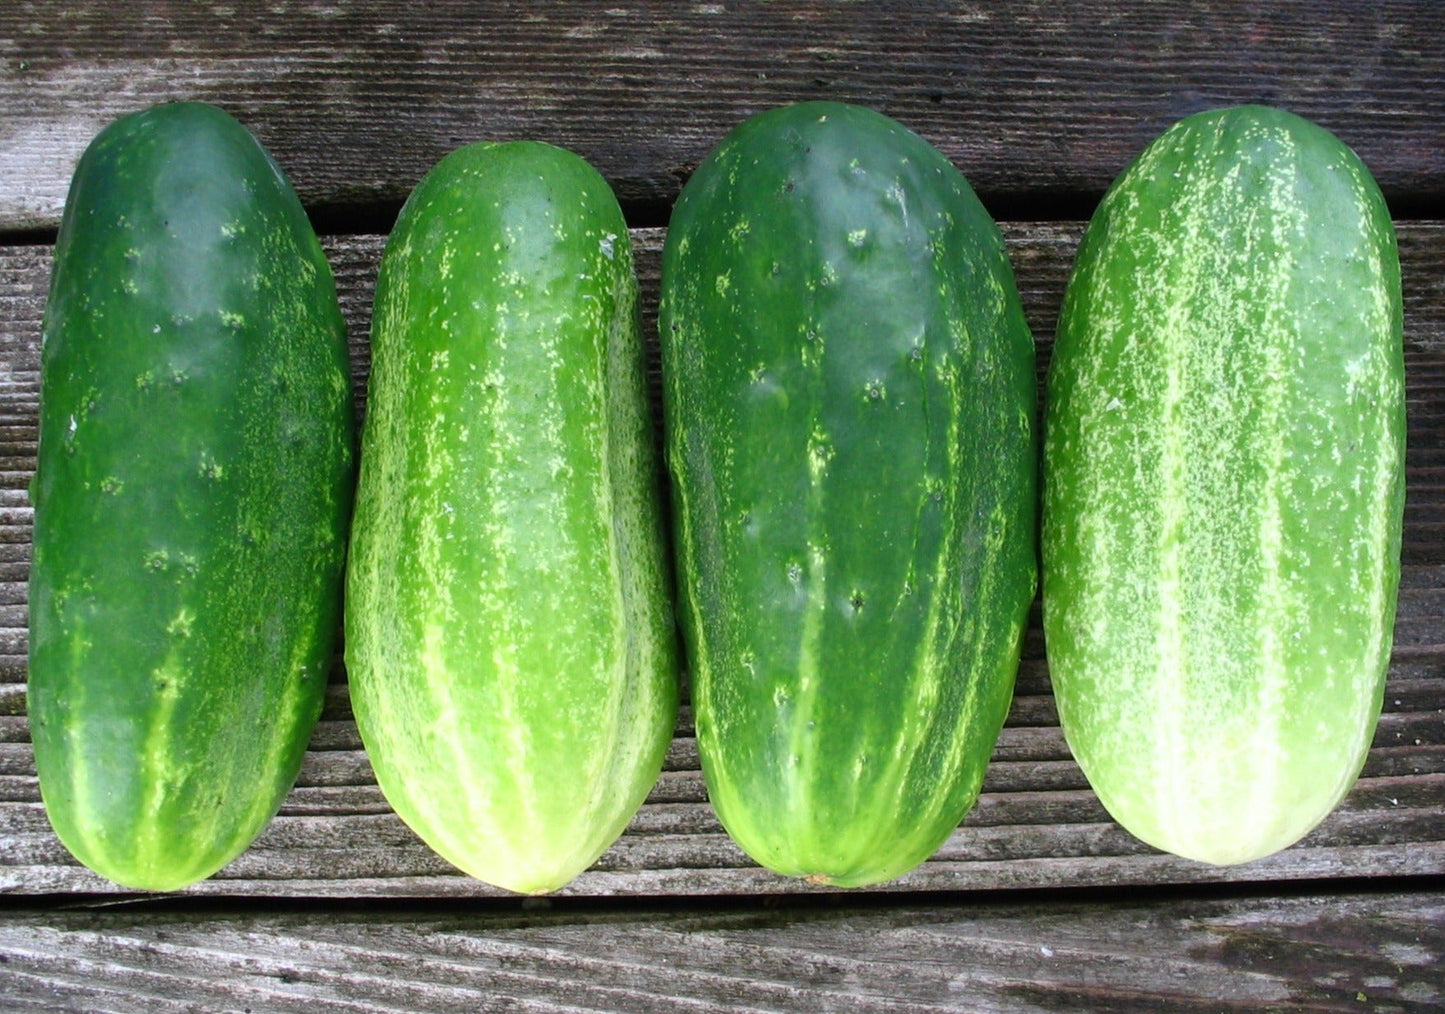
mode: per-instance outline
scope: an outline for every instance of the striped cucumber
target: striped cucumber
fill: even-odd
[[[657,778],[677,713],[678,675],[656,460],[646,397],[632,257],[625,221],[607,183],[578,156],[542,143],[469,145],[445,157],[418,186],[401,213],[382,259],[374,310],[372,367],[346,605],[346,657],[356,718],[380,785],[396,811],[439,854],[476,878],[519,893],[557,890],[596,860],[621,832]]]
[[[1218,864],[1245,862],[1283,849],[1315,827],[1347,792],[1363,764],[1382,701],[1399,575],[1405,426],[1399,266],[1390,216],[1375,183],[1357,157],[1329,132],[1281,110],[1244,107],[1193,115],[1167,130],[1114,184],[1088,227],[1065,298],[1048,382],[1043,540],[1045,633],[1064,735],[1102,802],[1124,827],[1159,849]]]
[[[331,272],[299,201],[273,161],[241,125],[214,106],[190,103],[161,106],[120,119],[100,133],[78,163],[62,221],[44,326],[33,562],[29,588],[29,717],[42,798],[59,837],[82,863],[128,888],[177,889],[216,872],[246,847],[276,811],[297,772],[320,706],[339,622],[342,568],[353,481],[353,408],[344,328]]]
[[[855,106],[811,102],[762,113],[735,129],[696,171],[677,203],[665,243],[660,314],[669,464],[673,481],[681,615],[688,648],[699,750],[711,801],[728,832],[753,858],[774,871],[848,887],[899,877],[934,853],[971,806],[1010,701],[1026,614],[1035,590],[1035,352],[998,231],[960,173],[929,144],[884,116]]]

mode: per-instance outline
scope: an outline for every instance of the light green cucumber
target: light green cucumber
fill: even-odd
[[[558,889],[595,861],[624,829],[658,776],[677,710],[678,676],[657,467],[646,396],[632,257],[626,223],[606,182],[578,156],[539,142],[470,145],[445,157],[419,185],[400,214],[381,263],[373,319],[373,358],[347,588],[346,657],[356,718],[380,786],[400,816],[438,853],[470,875],[515,892],[536,893]]]
[[[1341,801],[1362,768],[1381,706],[1399,577],[1405,431],[1400,276],[1391,217],[1371,176],[1353,152],[1326,131],[1282,110],[1243,107],[1195,115],[1170,128],[1116,181],[1088,227],[1065,298],[1048,383],[1043,534],[1044,622],[1049,663],[1065,737],[1101,800],[1122,826],[1157,848],[1216,864],[1240,863],[1274,853],[1306,835]]]

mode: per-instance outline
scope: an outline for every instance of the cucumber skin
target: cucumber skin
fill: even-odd
[[[243,127],[214,106],[190,103],[160,106],[118,120],[100,133],[79,161],[62,222],[44,327],[33,563],[29,587],[29,715],[41,792],[49,818],[62,841],[85,865],[129,889],[173,890],[209,876],[241,852],[271,819],[295,778],[321,703],[340,617],[341,578],[353,472],[353,412],[345,331],[330,270],[298,200],[276,165]]]
[[[860,886],[899,877],[934,853],[972,806],[1010,701],[1035,575],[1035,352],[997,229],[957,170],[925,141],[874,111],[832,103],[809,103],[761,113],[732,132],[697,170],[676,205],[664,247],[660,325],[682,626],[688,653],[699,750],[710,799],[725,828],[747,853],[770,870],[839,886]]]
[[[1363,765],[1382,702],[1399,577],[1405,423],[1399,266],[1390,215],[1373,180],[1353,152],[1324,130],[1284,111],[1241,106],[1190,117],[1166,131],[1114,185],[1088,227],[1064,303],[1048,383],[1043,537],[1044,623],[1049,662],[1065,737],[1103,804],[1126,829],[1157,848],[1222,866],[1267,856],[1304,836],[1343,798]]]
[[[474,144],[445,157],[412,193],[387,244],[378,280],[373,329],[373,360],[346,608],[347,659],[356,718],[380,784],[397,813],[439,854],[472,876],[515,892],[540,893],[560,888],[591,864],[621,833],[657,779],[676,718],[679,689],[669,570],[660,515],[660,486],[648,411],[630,240],[620,209],[602,177],[576,155],[542,143]]]

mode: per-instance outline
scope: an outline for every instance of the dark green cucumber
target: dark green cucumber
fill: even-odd
[[[1341,800],[1362,767],[1382,701],[1399,576],[1405,428],[1400,277],[1393,227],[1379,190],[1358,158],[1329,132],[1281,110],[1243,107],[1195,115],[1168,129],[1115,183],[1088,227],[1065,298],[1048,384],[1043,541],[1045,634],[1063,733],[1102,802],[1124,827],[1155,847],[1220,865],[1267,856],[1305,835]]]
[[[653,436],[647,407],[632,255],[625,220],[605,180],[579,157],[547,144],[474,144],[446,156],[418,186],[398,218],[381,264],[373,321],[373,358],[346,606],[347,661],[357,721],[380,785],[396,811],[439,854],[477,878],[520,893],[556,890],[590,865],[619,835],[657,779],[677,713],[678,673]]]
[[[753,858],[775,871],[847,887],[900,876],[936,851],[972,805],[1011,697],[1026,614],[1035,590],[1035,353],[998,231],[961,174],[928,143],[887,118],[859,107],[812,102],[760,114],[734,130],[700,166],[676,205],[665,244],[660,324],[681,601],[700,754],[710,797],[726,829]]]
[[[38,464],[34,485],[34,555],[29,588],[29,716],[42,797],[60,840],[88,867],[129,888],[173,890],[212,874],[242,851],[270,820],[294,780],[319,710],[337,630],[353,462],[352,403],[343,323],[330,270],[298,200],[274,162],[243,127],[221,110],[202,104],[173,104],[128,116],[102,130],[79,161],[64,212],[44,324]]]

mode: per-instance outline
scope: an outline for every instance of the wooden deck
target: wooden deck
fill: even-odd
[[[140,3],[7,2],[0,6],[0,1011],[848,1010],[1415,1011],[1445,1010],[1445,55],[1445,12],[1432,0],[1404,3],[808,3]],[[534,137],[573,148],[613,182],[634,229],[651,348],[660,247],[669,209],[688,173],[734,123],[766,107],[813,97],[859,102],[888,113],[932,141],[963,170],[1002,225],[1044,368],[1065,280],[1085,221],[1110,180],[1171,121],[1196,110],[1253,100],[1284,106],[1320,122],[1355,147],[1387,192],[1401,242],[1409,420],[1404,572],[1384,713],[1363,776],[1342,807],[1300,845],[1260,862],[1223,870],[1155,853],[1112,824],[1073,762],[1059,731],[1035,614],[1013,705],[977,806],[935,857],[910,876],[868,892],[831,892],[760,871],[728,840],[707,804],[686,706],[659,782],[621,841],[555,899],[520,901],[463,876],[429,851],[386,806],[360,747],[339,666],[297,786],[256,845],[214,878],[164,899],[129,895],[76,865],[50,830],[38,797],[25,715],[26,587],[38,392],[39,335],[55,230],[75,158],[106,121],[157,101],[210,100],[238,116],[278,158],[322,231],[350,325],[359,410],[366,373],[370,296],[385,232],[409,190],[440,156],[472,139]]]

